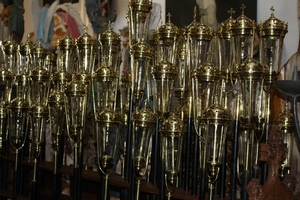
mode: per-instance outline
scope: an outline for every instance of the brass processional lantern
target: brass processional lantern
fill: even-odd
[[[287,153],[285,158],[281,165],[281,171],[280,173],[282,178],[291,173],[292,158],[292,154],[294,138],[295,126],[294,122],[294,118],[293,114],[289,111],[288,104],[286,101],[284,111],[281,113],[280,113],[276,122],[278,125],[278,126],[282,133],[283,143],[287,145]]]
[[[206,174],[208,178],[208,187],[209,199],[211,200],[215,199],[214,196],[215,195],[214,190],[214,184],[217,180],[219,175],[220,168],[222,164],[222,160],[225,143],[227,135],[228,127],[231,120],[231,116],[230,112],[221,105],[218,101],[218,96],[215,96],[215,102],[206,109],[203,114],[199,119],[203,125],[201,127],[202,137],[202,146],[203,144],[202,152],[203,160],[206,171]]]
[[[49,129],[50,133],[52,137],[52,147],[54,151],[53,156],[53,184],[52,197],[55,199],[59,198],[59,194],[61,193],[61,185],[62,177],[60,173],[59,174],[59,169],[63,162],[64,142],[65,142],[64,137],[66,124],[65,105],[65,89],[67,88],[67,84],[71,81],[71,72],[72,74],[71,67],[72,63],[74,64],[72,59],[73,59],[75,48],[75,41],[68,35],[61,39],[57,43],[57,58],[56,69],[51,69],[51,91],[48,98],[49,118],[50,118]]]
[[[100,47],[100,59],[97,67],[93,70],[92,79],[92,89],[93,111],[96,125],[95,137],[96,141],[97,157],[98,166],[103,178],[102,191],[101,199],[110,199],[109,188],[109,175],[114,172],[115,167],[117,164],[117,160],[119,152],[120,131],[121,119],[119,114],[116,109],[117,105],[117,92],[119,88],[119,67],[120,39],[120,35],[114,32],[111,25],[106,31],[98,36],[98,40]]]
[[[82,163],[82,159],[83,145],[82,143],[86,122],[87,109],[92,107],[89,96],[91,89],[90,85],[91,83],[91,75],[95,60],[95,46],[96,40],[93,38],[85,31],[85,33],[75,40],[76,52],[77,63],[73,63],[71,73],[72,79],[67,85],[65,92],[65,110],[67,130],[68,135],[72,145],[74,146],[74,187],[76,188],[74,191],[74,199],[81,199],[81,183]]]
[[[10,127],[9,120],[11,115],[10,114],[9,106],[11,101],[13,82],[13,66],[9,66],[9,60],[14,58],[14,54],[16,53],[16,45],[9,37],[7,40],[0,44],[1,52],[3,56],[3,62],[0,69],[1,76],[0,83],[4,90],[1,93],[1,97],[0,110],[1,114],[0,123],[1,128],[0,131],[1,136],[0,139],[0,153],[1,165],[3,170],[7,170],[7,163],[3,161],[3,156],[8,155],[9,144],[10,140]],[[14,169],[14,174],[18,174],[16,165]],[[7,176],[3,172],[3,180]],[[15,199],[17,194],[15,191],[13,196]],[[2,188],[6,187],[6,183],[3,183]],[[16,155],[15,159],[17,160],[18,158]],[[14,181],[14,185],[18,184]]]
[[[151,139],[155,132],[156,117],[152,109],[148,109],[146,105],[141,109],[135,111],[132,115],[133,136],[132,143],[132,156],[134,167],[134,172],[136,180],[136,189],[135,198],[136,200],[140,199],[140,188],[141,180],[145,179],[147,173],[150,153]]]
[[[49,110],[48,109],[48,99],[50,88],[50,73],[45,61],[47,56],[48,51],[42,47],[40,42],[34,46],[32,53],[33,65],[28,75],[29,79],[29,103],[30,107],[29,111],[30,127],[29,142],[33,150],[32,154],[34,166],[33,170],[32,187],[32,199],[36,198],[37,192],[36,194],[38,184],[37,173],[37,165],[38,159],[41,153],[41,147],[45,141],[46,122],[48,119]]]
[[[160,127],[161,139],[161,158],[165,164],[165,183],[167,191],[167,199],[171,199],[172,193],[177,185],[178,181],[178,176],[180,172],[181,168],[182,151],[185,134],[185,129],[183,120],[180,119],[180,116],[177,116],[175,111],[171,116],[163,120]]]

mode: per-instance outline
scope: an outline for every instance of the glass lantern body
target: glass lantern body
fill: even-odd
[[[168,115],[170,111],[173,92],[174,79],[164,78],[160,78],[162,79],[156,79],[154,80],[154,84],[152,87],[154,92],[153,93],[153,108],[155,112],[156,113],[161,116],[164,115]]]
[[[149,69],[148,69],[150,61],[149,59],[145,58],[136,58],[132,57],[131,63],[132,62],[131,66],[132,82],[132,86],[134,94],[136,97],[138,101],[137,104],[137,108],[140,105],[145,92]]]
[[[82,72],[90,74],[92,72],[95,62],[95,46],[91,44],[77,44],[76,51],[77,51],[78,65],[78,71],[74,71],[71,73],[77,73]]]
[[[175,67],[176,66],[178,70],[178,74],[175,78],[174,83],[174,91],[175,97],[179,98],[179,100],[183,100],[186,96],[186,94],[189,90],[190,87],[191,89],[191,82],[188,77],[191,77],[190,73],[191,73],[189,68],[188,65],[187,55],[186,44],[182,37],[179,42],[180,46],[176,57],[175,63]]]
[[[64,97],[64,93],[59,91],[57,91],[52,94],[49,97],[48,106],[49,104],[49,118],[50,126],[49,125],[50,132],[51,136],[52,134],[52,139],[54,146],[55,147],[59,145],[58,142],[58,137],[62,136],[65,125],[65,114]],[[52,97],[54,98],[56,99],[52,99]]]
[[[0,46],[3,53],[3,60],[6,65],[8,70],[9,70],[15,74],[16,74],[18,68],[17,61],[17,45],[15,41],[10,37],[9,37],[1,43]]]
[[[228,74],[233,72],[233,68],[232,65],[234,61],[234,57],[235,53],[234,48],[234,40],[231,36],[231,38],[221,38],[219,39],[220,51],[220,57],[218,65],[220,70],[227,73]]]
[[[224,149],[225,142],[227,131],[228,126],[227,125],[225,126],[221,124],[213,123],[209,123],[208,127],[207,128],[207,132],[205,135],[207,143],[207,154],[206,159],[207,157],[207,163],[210,165],[220,166],[222,162],[222,158]]]
[[[115,111],[116,107],[117,92],[118,86],[118,78],[115,76],[112,77],[103,78],[97,79],[96,77],[93,81],[92,88],[93,101],[94,101],[95,110],[102,111],[107,108],[110,108]]]
[[[33,111],[33,113],[31,110],[30,115],[30,123],[31,127],[30,130],[30,134],[29,141],[34,148],[38,151],[40,146],[44,143],[45,137],[46,125],[46,121],[48,118],[48,113],[44,112],[45,113],[41,113]],[[39,110],[39,109],[43,110],[47,110],[47,109],[42,107],[45,107],[40,105],[38,106],[37,106],[33,109]],[[41,108],[38,108],[39,107]]]
[[[14,148],[16,149],[20,148],[23,142],[25,141],[26,137],[28,123],[27,122],[28,107],[19,107],[12,106],[11,108],[10,106],[9,121],[9,134],[10,140]],[[26,102],[22,99],[19,98],[17,99],[12,100],[12,104],[15,102],[19,101],[20,102]]]
[[[256,80],[249,78],[251,79],[247,79],[241,80],[242,101],[243,107],[242,105],[241,116],[242,118],[247,121],[248,124],[254,127],[257,123],[265,117],[264,100],[263,96],[264,94],[264,87],[263,89],[264,84],[263,80]]]
[[[152,5],[152,0],[145,0],[147,1],[141,0],[130,0],[128,5],[129,9],[127,14],[127,18],[129,27],[129,39],[130,45],[132,45],[143,40],[146,41],[149,30],[150,20]]]
[[[118,152],[117,148],[119,144],[119,123],[104,123],[100,121],[96,121],[96,125],[97,151],[98,160],[100,161],[100,165],[102,169],[110,169],[117,164],[117,161],[116,156]]]
[[[0,80],[0,85],[1,89],[0,98],[1,103],[4,103],[4,105],[8,105],[10,103],[11,99],[12,91],[12,87],[13,79],[12,72],[7,68],[5,63],[1,63],[0,66],[0,75],[1,73]]]
[[[173,38],[164,38],[161,36],[157,36],[159,37],[158,41],[157,46],[158,51],[156,55],[158,56],[157,61],[158,62],[163,61],[167,61],[171,63],[175,64],[175,62],[179,46],[179,43],[178,36]]]
[[[261,37],[260,54],[260,62],[267,65],[270,68],[269,75],[273,75],[274,76],[278,74],[281,67],[282,50],[283,44],[283,38],[281,37]]]
[[[70,93],[68,94],[67,92],[67,97],[65,101],[65,112],[66,116],[67,128],[70,138],[74,143],[78,143],[82,140],[82,136],[85,124],[87,100],[85,93],[75,94]]]
[[[235,36],[234,34],[235,46],[235,63],[236,65],[240,65],[245,62],[247,58],[252,58],[253,54],[253,34],[236,34]]]
[[[213,82],[208,82],[198,79],[201,79],[201,77],[193,76],[192,79],[192,87],[193,107],[193,113],[194,123],[197,135],[198,134],[199,134],[198,130],[200,125],[198,120],[196,120],[197,118],[202,116],[205,109],[209,107],[212,103],[213,98],[213,94],[215,87],[215,83]]]
[[[56,63],[57,70],[55,71],[65,71],[69,73],[72,73],[72,68],[74,60],[75,53],[75,43],[74,39],[69,36],[66,36],[60,40],[59,41],[57,45],[57,65]]]
[[[30,75],[31,80],[30,81],[29,89],[30,105],[39,104],[43,105],[47,105],[50,88],[50,75],[47,71],[42,68],[38,68],[36,69],[31,71],[29,77]]]
[[[161,143],[162,147],[162,159],[164,160],[165,164],[165,169],[167,174],[177,174],[180,170],[181,166],[182,152],[182,145],[184,137],[181,135],[179,136],[172,135],[168,136],[163,136],[162,139]]]
[[[153,136],[154,130],[154,126],[139,126],[135,123],[137,122],[133,122],[133,142],[132,147],[133,145],[133,153],[132,151],[133,158],[135,165],[138,170],[139,171],[146,168],[148,162],[148,158],[150,149],[150,143],[152,134]]]
[[[201,40],[193,39],[192,37],[188,37],[188,45],[187,43],[188,49],[188,56],[190,63],[190,69],[192,73],[198,66],[199,66],[205,63],[207,59],[207,52],[209,51],[210,43],[211,45],[211,40]]]

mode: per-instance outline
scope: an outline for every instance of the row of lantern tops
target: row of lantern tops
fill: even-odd
[[[273,7],[270,8],[271,12],[271,16],[266,21],[262,22],[258,25],[256,24],[255,20],[252,20],[246,16],[245,17],[244,10],[246,8],[243,3],[240,10],[242,10],[241,14],[238,18],[234,19],[231,15],[235,12],[232,8],[228,12],[230,13],[230,17],[226,20],[218,25],[216,32],[216,35],[220,38],[228,39],[232,36],[237,35],[254,35],[254,31],[258,28],[260,32],[260,37],[271,37],[275,38],[284,37],[288,30],[287,31],[288,26],[285,22],[278,19],[274,16],[274,11],[275,11]],[[185,27],[181,29],[174,25],[171,21],[171,16],[169,12],[168,16],[168,20],[166,24],[160,27],[154,32],[152,37],[161,39],[168,38],[178,38],[180,34],[185,35],[189,35],[192,39],[201,40],[211,40],[215,34],[213,28],[205,24],[203,20],[203,13],[201,13],[200,22],[196,22],[196,7],[194,10],[194,19],[192,23]]]

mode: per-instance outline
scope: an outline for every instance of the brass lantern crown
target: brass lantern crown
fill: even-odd
[[[274,16],[274,9],[273,7],[271,8],[272,12],[270,18],[259,24],[260,29],[261,31],[260,33],[262,37],[266,36],[268,37],[272,37],[270,36],[276,37],[280,36],[284,37],[285,35],[288,31],[287,27],[288,27],[287,23],[278,19]]]
[[[160,40],[167,41],[169,39],[173,40],[172,41],[179,38],[180,33],[180,29],[171,22],[171,15],[169,12],[168,17],[168,22],[164,25],[160,26],[157,31],[158,36]]]
[[[156,121],[156,116],[154,112],[150,109],[147,109],[145,106],[144,108],[133,113],[132,118],[132,122],[133,120],[136,124],[136,126],[144,127],[153,126],[153,125]]]
[[[188,33],[193,39],[200,40],[210,40],[213,38],[214,34],[214,32],[212,28],[204,23],[203,18],[202,16],[204,15],[203,13],[201,14],[200,23],[196,22],[196,9],[194,12],[194,21],[187,27],[188,31]]]
[[[217,28],[217,33],[219,37],[219,38],[230,39],[232,36],[232,28],[234,24],[234,20],[232,16],[232,15],[234,12],[235,11],[231,8],[228,12],[230,13],[230,17],[219,25]]]
[[[243,5],[241,7],[242,11],[241,15],[237,18],[234,20],[232,28],[233,33],[237,35],[253,35],[256,27],[256,22],[253,20],[252,20],[246,16],[245,17],[244,10],[247,7]]]
[[[237,72],[239,75],[241,79],[241,80],[248,79],[251,77],[252,80],[257,80],[257,81],[261,80],[265,77],[268,72],[268,66],[258,62],[252,58],[248,58],[245,62],[238,66]]]
[[[200,119],[207,120],[211,123],[216,123],[222,125],[227,125],[231,119],[231,115],[229,111],[221,106],[221,105],[217,103],[212,105],[204,111],[202,118],[201,116]]]

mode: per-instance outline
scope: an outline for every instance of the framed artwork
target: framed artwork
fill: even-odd
[[[200,18],[200,11],[204,13],[209,18],[207,23],[215,23],[215,25],[224,21],[229,18],[228,9],[229,11],[232,7],[235,12],[233,15],[233,18],[237,18],[241,13],[241,7],[243,3],[245,6],[245,15],[252,20],[256,20],[257,12],[257,0],[166,0],[166,13],[170,13],[172,15],[171,20],[175,25],[179,27],[183,27],[189,25],[193,20],[194,16],[194,8],[198,9],[197,10],[197,22]]]

